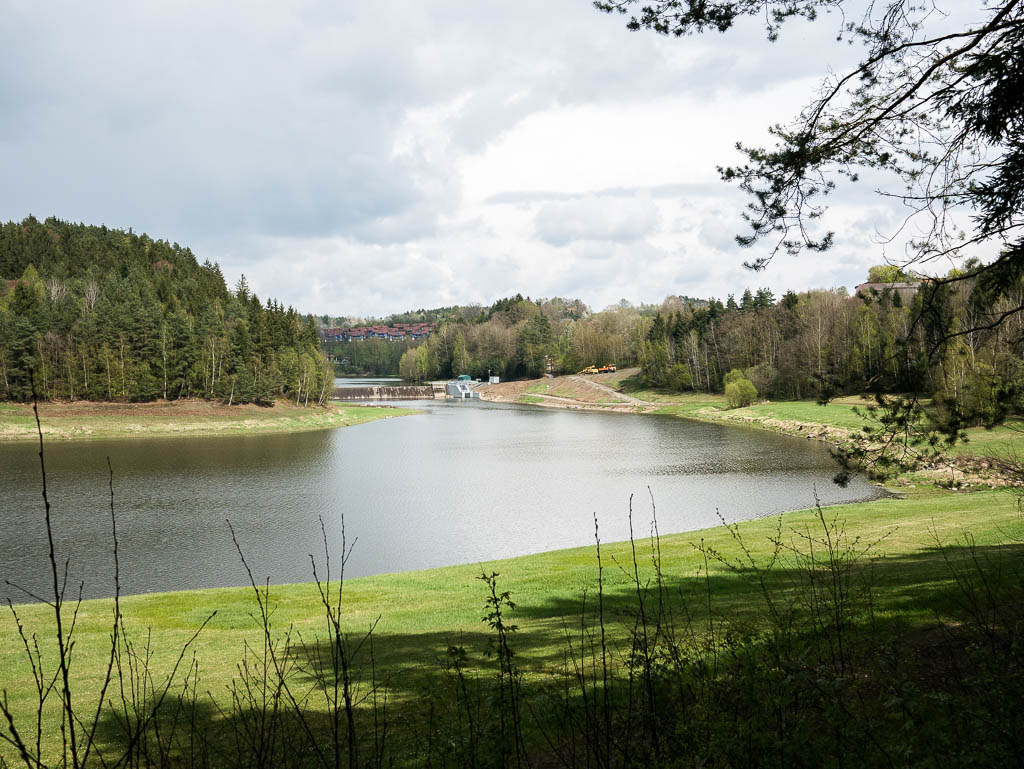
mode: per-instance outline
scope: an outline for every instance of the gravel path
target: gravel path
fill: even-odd
[[[615,397],[618,400],[641,406],[651,406],[660,405],[641,400],[614,389],[606,385],[590,380],[578,375],[572,375],[569,379],[574,379],[590,387],[598,390]]]

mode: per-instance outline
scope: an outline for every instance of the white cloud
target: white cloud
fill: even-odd
[[[813,281],[849,283],[867,265],[880,261],[872,224],[896,221],[867,185],[840,198],[835,221],[850,226],[839,255],[776,260],[762,277],[742,272],[739,264],[755,255],[734,246],[744,198],[719,182],[714,166],[735,161],[734,141],[764,142],[767,126],[794,116],[828,66],[843,67],[857,51],[830,43],[836,20],[788,25],[779,44],[766,43],[758,21],[726,34],[676,40],[624,30],[622,17],[598,14],[588,2],[553,4],[544,0],[362,4],[307,0],[303,3],[98,0],[87,5],[14,0],[6,6],[0,41],[0,218],[48,215],[130,228],[191,246],[201,257],[220,261],[231,283],[244,271],[257,292],[309,311],[366,315],[459,302],[487,302],[507,294],[572,295],[598,308],[618,300],[659,301],[666,293],[721,296],[749,284],[805,288]]]

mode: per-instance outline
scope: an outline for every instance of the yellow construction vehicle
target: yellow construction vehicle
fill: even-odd
[[[595,374],[599,373],[598,367],[591,365],[582,370],[578,372],[578,375],[586,375]]]

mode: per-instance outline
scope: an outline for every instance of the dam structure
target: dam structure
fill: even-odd
[[[445,389],[447,398],[452,399],[481,399],[481,394],[472,388],[472,382],[461,379],[456,379],[447,383]]]
[[[331,399],[345,401],[384,400],[429,400],[435,397],[434,388],[429,385],[378,385],[352,386],[336,388],[332,391]]]

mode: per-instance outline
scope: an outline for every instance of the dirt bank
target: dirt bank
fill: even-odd
[[[60,439],[88,439],[138,436],[219,434],[299,431],[343,427],[417,412],[406,409],[379,408],[332,404],[318,408],[308,408],[281,401],[268,408],[250,404],[228,406],[220,403],[198,400],[180,400],[135,404],[86,402],[46,402],[39,404],[39,415],[45,437]],[[38,435],[31,405],[0,403],[0,441],[33,439]]]
[[[658,408],[659,404],[650,403],[623,393],[609,385],[621,382],[621,375],[601,375],[589,376],[570,375],[558,377],[480,385],[474,389],[480,392],[483,400],[502,402],[515,402],[559,408],[622,411],[634,413],[648,413]]]

